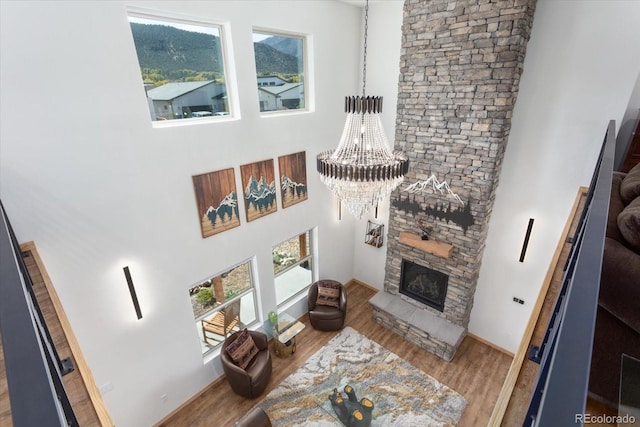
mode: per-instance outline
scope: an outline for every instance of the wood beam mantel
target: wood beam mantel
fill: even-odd
[[[400,243],[404,244],[435,255],[446,258],[449,258],[453,252],[454,247],[450,244],[434,240],[422,240],[421,237],[413,233],[407,232],[401,232],[399,238]]]

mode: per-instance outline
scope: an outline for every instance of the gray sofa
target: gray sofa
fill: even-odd
[[[640,163],[627,174],[617,172],[613,174],[608,220],[602,264],[602,270],[589,384],[590,395],[612,407],[617,407],[620,378],[621,356],[624,353],[640,359]]]

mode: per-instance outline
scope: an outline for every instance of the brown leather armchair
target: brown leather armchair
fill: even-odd
[[[239,420],[235,425],[237,427],[273,427],[270,419],[264,410],[256,406],[248,413]]]
[[[343,286],[339,282],[332,280],[322,280],[312,284],[309,289],[308,294],[308,312],[311,325],[318,330],[328,331],[339,330],[343,328],[347,309],[347,304],[346,293]],[[322,282],[326,282],[339,285],[340,289],[339,307],[335,307],[326,305],[320,305],[316,304],[318,295],[318,284]]]
[[[248,331],[259,351],[252,361],[249,364],[245,370],[235,364],[227,352],[226,347],[234,341],[240,332],[236,332],[229,336],[222,345],[220,355],[222,366],[228,381],[233,391],[239,395],[249,398],[254,398],[262,394],[268,384],[272,371],[272,362],[268,346],[268,339],[266,335],[260,332],[254,331]]]

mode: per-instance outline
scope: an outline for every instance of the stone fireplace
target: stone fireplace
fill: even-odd
[[[405,183],[391,195],[384,289],[370,300],[376,321],[414,343],[448,361],[452,360],[467,331],[491,213],[508,136],[528,39],[530,35],[536,0],[405,0],[403,16],[402,43],[395,141],[395,148],[408,155],[410,163]],[[443,302],[435,305],[409,296],[400,289],[405,268],[414,264],[447,277]],[[453,199],[446,191],[442,194],[430,187],[415,193],[407,193],[406,186],[428,179],[432,174],[447,182],[464,204]],[[413,284],[413,289],[422,288],[423,293],[430,294],[434,278],[426,275]],[[431,225],[429,240],[421,240],[418,219]]]

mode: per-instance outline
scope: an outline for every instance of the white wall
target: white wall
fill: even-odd
[[[493,211],[469,328],[470,332],[512,352],[517,348],[579,187],[588,186],[609,119],[616,119],[618,130],[640,68],[640,27],[637,22],[640,15],[640,1],[573,1],[539,0],[534,17],[532,35],[528,45],[519,94],[515,107],[510,135]],[[529,217],[536,219],[524,263],[518,261]],[[524,300],[524,306],[511,301],[514,296]]]
[[[117,426],[150,426],[210,383],[221,372],[215,363],[203,363],[187,290],[192,285],[246,259],[255,257],[263,314],[274,308],[271,246],[317,225],[319,276],[345,281],[353,278],[353,220],[337,221],[334,200],[315,173],[315,155],[336,145],[343,125],[343,96],[357,92],[360,44],[353,34],[361,21],[360,9],[335,1],[248,1],[184,2],[159,0],[132,2],[113,1],[1,2],[1,142],[0,195],[19,240],[36,243],[99,386],[111,383],[114,389],[103,396]],[[240,120],[160,129],[152,127],[126,13],[126,4],[222,21],[230,26],[239,98]],[[307,154],[309,200],[277,212],[247,224],[242,213],[240,227],[202,239],[191,176],[234,166],[240,187],[239,165],[304,150]],[[252,26],[312,34],[313,71],[315,76],[315,111],[307,114],[260,118],[251,35]],[[121,269],[130,266],[144,317],[137,321]]]
[[[616,144],[615,167],[616,170],[621,170],[623,164],[625,160],[635,130],[640,119],[640,73],[639,73],[632,93],[629,101],[617,135]]]

